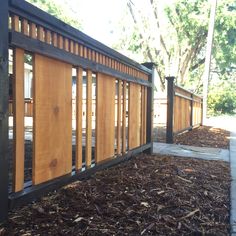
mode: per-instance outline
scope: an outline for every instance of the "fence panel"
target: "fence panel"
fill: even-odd
[[[72,125],[71,90],[72,86],[71,82],[72,74],[72,65],[53,59],[41,55],[35,54],[34,59],[34,136],[33,140],[34,144],[33,171],[33,184],[38,184],[66,174],[70,173],[72,169],[72,145],[71,141],[72,133]]]
[[[100,43],[23,0],[10,0],[4,2],[0,9],[0,23],[3,34],[0,40],[0,56],[4,59],[0,68],[0,150],[1,154],[0,161],[1,196],[0,201],[0,222],[6,218],[8,207],[12,208],[18,205],[34,199],[45,193],[78,179],[82,179],[102,169],[126,160],[132,156],[144,151],[151,153],[152,141],[152,111],[153,63],[141,65]],[[8,140],[7,135],[9,126],[9,138],[14,150],[7,156],[11,167],[8,174],[6,157]],[[8,50],[14,52],[13,60],[8,62],[7,55]],[[7,123],[8,115],[13,116],[13,127]],[[9,64],[14,70],[9,70],[9,81],[7,68]],[[9,91],[10,99],[6,96]],[[7,175],[11,176],[9,182]],[[26,178],[26,172],[30,174]],[[13,93],[9,90],[13,88]]]
[[[175,89],[174,100],[174,133],[177,133],[182,131],[186,129],[187,128],[191,127],[191,108],[192,94],[189,92],[177,86],[175,86],[174,91]]]
[[[174,84],[174,77],[167,77],[168,84],[167,101],[167,119],[166,142],[169,143],[173,143],[174,139],[174,135],[175,135],[184,131],[189,130],[197,126],[201,125],[202,121],[202,98]]]

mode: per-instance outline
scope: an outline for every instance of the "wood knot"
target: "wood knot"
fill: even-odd
[[[50,164],[50,168],[55,168],[57,165],[57,159],[53,159]]]
[[[54,114],[57,115],[58,115],[59,111],[59,107],[57,106],[56,105],[53,109]]]

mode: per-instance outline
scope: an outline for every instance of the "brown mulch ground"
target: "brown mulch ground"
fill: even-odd
[[[228,149],[229,147],[229,142],[230,132],[222,129],[206,126],[201,126],[197,128],[196,128],[189,132],[186,132],[175,137],[175,143],[178,144],[188,145],[202,147],[206,147],[219,148]]]
[[[9,222],[0,231],[0,235],[126,235],[228,235],[229,227],[229,206],[230,172],[228,163],[220,161],[206,161],[187,158],[141,155],[129,161],[104,171],[99,172],[89,180],[76,183],[61,189],[45,197],[40,201],[16,210],[9,215]]]

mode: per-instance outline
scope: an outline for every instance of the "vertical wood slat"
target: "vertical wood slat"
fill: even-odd
[[[33,167],[32,176],[33,186],[53,179],[71,173],[72,167],[72,106],[71,107],[72,95],[71,91],[72,85],[72,67],[70,64],[37,54],[35,54],[33,62],[34,70],[33,69],[34,77],[34,96],[33,145]]]
[[[141,101],[140,92],[141,86],[135,83],[130,83],[129,90],[129,110],[128,121],[129,125],[128,126],[129,136],[128,140],[129,145],[129,149],[132,149],[137,147],[140,146],[140,129],[141,109]]]
[[[74,45],[74,41],[72,40],[70,40],[70,52],[73,53],[74,53],[75,46]]]
[[[88,70],[87,71],[87,83],[86,90],[87,88],[86,94],[87,92],[86,101],[86,150],[85,154],[86,166],[89,167],[91,166],[92,154],[92,71]]]
[[[36,39],[37,38],[36,31],[36,24],[34,23],[30,23],[30,27],[29,32],[31,38]]]
[[[118,105],[117,112],[117,154],[120,155],[121,153],[121,105],[122,89],[122,82],[120,79],[118,82],[118,96],[117,107]]]
[[[57,33],[53,32],[52,37],[52,43],[54,47],[57,47],[58,45],[58,37]]]
[[[52,35],[51,37],[51,31],[50,30],[46,30],[46,43],[51,44],[52,40],[51,39]]]
[[[96,54],[94,50],[92,50],[92,60],[95,61],[96,61]]]
[[[83,54],[84,58],[86,58],[87,60],[88,56],[88,51],[86,46],[84,46],[84,56]]]
[[[77,55],[79,55],[79,45],[80,44],[76,43],[74,45],[74,53]]]
[[[69,40],[66,38],[64,38],[64,50],[69,51]]]
[[[145,119],[144,114],[145,116],[145,87],[143,86],[141,86],[141,130],[140,141],[142,146],[144,143],[144,131],[145,123]]]
[[[79,49],[79,53],[80,57],[83,57],[84,53],[84,50],[82,45],[80,45]]]
[[[38,29],[37,34],[38,40],[43,41],[44,41],[44,28],[42,26],[38,26]]]
[[[23,19],[22,22],[22,33],[28,36],[29,35],[28,26],[28,21],[25,19]]]
[[[14,124],[13,133],[14,141],[13,139],[14,147],[14,160],[13,183],[13,191],[16,192],[23,190],[24,184],[24,152],[25,154],[24,145],[24,50],[16,48],[14,54],[14,81],[13,86],[14,86],[13,90],[14,94],[13,106],[14,112],[13,111],[14,116],[13,120]]]
[[[122,126],[122,152],[125,153],[126,151],[126,84],[127,84],[125,80],[123,83],[123,111]]]
[[[112,77],[104,74],[98,73],[97,78],[97,95],[96,118],[96,164],[108,160],[114,156],[115,132],[115,98],[116,80]]]
[[[19,16],[15,15],[13,15],[12,18],[12,30],[17,31],[15,32],[19,32]]]
[[[83,69],[81,68],[77,68],[77,79],[76,86],[77,84],[76,93],[76,170],[80,170],[82,167],[82,126],[82,103],[83,95],[82,91],[83,83]]]
[[[63,36],[59,35],[58,38],[58,47],[61,49],[65,48],[64,47],[63,43],[64,45],[64,41]]]

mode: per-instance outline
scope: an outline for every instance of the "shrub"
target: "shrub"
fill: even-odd
[[[229,86],[223,86],[223,85],[219,87],[216,89],[215,87],[208,95],[208,111],[209,115],[229,114],[234,114],[236,110],[236,94],[234,86],[233,87]]]

